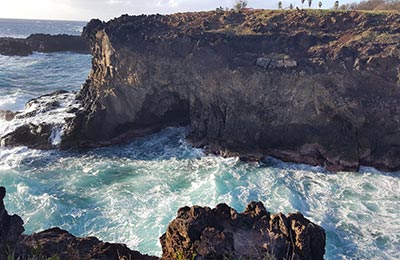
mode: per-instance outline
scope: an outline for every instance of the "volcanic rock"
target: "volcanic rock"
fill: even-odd
[[[19,241],[20,237],[24,230],[23,225],[23,221],[19,216],[15,215],[10,216],[5,208],[3,200],[6,194],[6,191],[4,187],[0,187],[0,260],[6,259],[8,251],[13,249],[12,245],[15,245]]]
[[[81,260],[119,260],[123,259],[136,260],[156,260],[159,258],[141,254],[137,251],[131,250],[124,244],[111,243],[103,242],[94,237],[77,238],[68,232],[57,228],[53,228],[37,233],[30,235],[22,235],[24,229],[22,220],[18,215],[9,216],[5,209],[3,200],[5,196],[6,191],[4,187],[0,187],[0,260],[17,259],[48,259],[53,257],[57,259],[64,260],[78,259]]]
[[[8,110],[0,110],[0,120],[11,121],[18,113],[19,112],[15,112]]]
[[[20,38],[0,37],[0,54],[10,56],[27,56],[33,53],[34,51],[39,52],[49,53],[54,52],[64,52],[68,51],[78,53],[89,53],[89,49],[88,44],[85,39],[80,36],[62,34],[58,35],[40,34],[33,34],[25,39]]]
[[[211,260],[222,259],[252,259],[256,260],[271,259],[303,259],[318,260],[322,259],[325,252],[325,233],[322,228],[306,219],[301,213],[290,214],[286,216],[282,214],[271,215],[261,202],[251,202],[243,213],[239,213],[225,204],[221,204],[213,209],[206,207],[186,207],[179,209],[177,216],[168,226],[167,231],[160,239],[163,250],[162,259],[175,259],[179,256],[185,259],[198,259]]]
[[[323,166],[330,170],[357,170],[361,164],[391,171],[400,169],[400,45],[398,30],[400,22],[400,14],[394,13],[277,11],[248,10],[244,11],[186,13],[163,15],[122,16],[105,23],[94,19],[84,28],[83,36],[88,39],[93,57],[93,68],[88,80],[78,95],[85,108],[69,123],[61,147],[67,148],[111,143],[157,131],[166,126],[186,124],[190,126],[189,140],[196,146],[214,147],[215,152],[247,158],[246,154],[270,155],[283,160]]]

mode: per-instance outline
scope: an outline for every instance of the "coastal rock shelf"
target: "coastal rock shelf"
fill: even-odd
[[[236,155],[246,159],[255,159],[269,155],[288,161],[324,166],[330,170],[358,170],[361,164],[385,170],[400,170],[400,40],[400,14],[392,13],[277,11],[252,10],[240,12],[214,12],[184,13],[164,16],[160,15],[124,16],[105,23],[94,19],[84,29],[83,36],[89,40],[93,58],[93,68],[88,80],[78,95],[85,108],[69,124],[62,141],[62,148],[107,145],[154,132],[168,125],[190,125],[189,140],[196,146],[206,147],[209,151],[228,156]]]
[[[189,259],[202,260],[235,259],[252,259],[256,260],[275,259],[279,260],[288,259],[322,260],[325,252],[325,232],[321,227],[311,222],[298,213],[285,215],[281,214],[271,215],[260,202],[251,202],[243,213],[239,213],[225,204],[221,204],[214,208],[192,206],[179,209],[177,217],[170,223],[165,234],[160,239],[163,252],[161,260]],[[53,228],[30,235],[23,235],[23,220],[17,215],[10,216],[6,210],[3,202],[6,192],[5,187],[0,187],[0,260],[25,258],[46,259],[52,257],[63,260],[80,259],[90,259],[119,260],[123,259],[140,260],[158,260],[158,257],[144,255],[132,250],[121,244],[103,242],[94,237],[78,238],[67,232],[58,228]]]
[[[88,44],[85,39],[80,36],[60,34],[61,35],[37,34],[33,34],[28,37],[24,39],[20,38],[0,37],[0,55],[15,56],[27,56],[33,53],[34,51],[39,52],[49,53],[54,52],[65,52],[67,51],[79,53],[89,53],[89,48]]]

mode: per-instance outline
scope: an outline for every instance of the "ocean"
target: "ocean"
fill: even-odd
[[[88,150],[70,151],[49,150],[45,151],[31,149],[24,147],[0,148],[0,185],[7,188],[5,203],[9,213],[20,215],[24,220],[27,234],[55,226],[65,229],[77,236],[96,236],[105,241],[125,243],[131,248],[152,255],[161,255],[161,248],[158,239],[165,231],[168,224],[176,215],[178,208],[188,205],[215,206],[223,201],[241,212],[251,200],[262,201],[271,213],[301,212],[312,221],[322,226],[327,234],[326,259],[400,259],[400,174],[380,172],[372,168],[363,167],[359,173],[330,173],[321,168],[298,164],[286,163],[270,158],[267,163],[245,163],[236,158],[224,158],[204,154],[202,150],[191,147],[185,140],[186,128],[167,128],[159,133],[122,145]],[[91,69],[91,56],[71,53],[36,53],[27,57],[12,57],[0,56],[0,110],[22,110],[26,101],[35,97],[58,90],[78,91]],[[0,19],[0,36],[26,37],[31,33],[58,33],[79,34],[86,22],[41,21]],[[7,129],[5,121],[0,121],[0,131]]]

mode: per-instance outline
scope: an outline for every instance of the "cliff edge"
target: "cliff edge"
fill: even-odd
[[[85,28],[83,34],[89,41],[93,58],[93,66],[90,76],[79,95],[84,107],[69,123],[62,142],[62,148],[106,145],[153,132],[169,125],[190,125],[189,140],[194,144],[224,155],[237,155],[248,158],[270,155],[284,160],[325,166],[329,170],[357,170],[361,164],[391,171],[400,169],[400,13],[335,12],[327,11],[282,11],[251,10],[245,11],[183,13],[168,15],[122,16],[106,23],[93,19]]]

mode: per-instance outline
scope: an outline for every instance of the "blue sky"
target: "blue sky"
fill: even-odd
[[[235,0],[139,0],[0,0],[0,18],[19,18],[42,19],[79,20],[88,20],[92,18],[99,18],[103,20],[108,20],[126,13],[131,14],[171,13],[180,12],[191,11],[212,10],[220,6],[225,7],[232,7]],[[249,7],[270,9],[277,8],[278,0],[248,0]],[[282,0],[284,8],[291,3],[296,6],[301,6],[301,0]],[[335,0],[320,0],[323,4],[323,8],[331,8]],[[356,2],[355,0],[339,0],[341,4]],[[319,1],[313,0],[313,7],[316,8]]]

